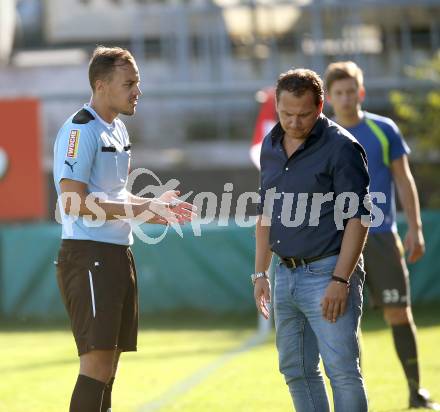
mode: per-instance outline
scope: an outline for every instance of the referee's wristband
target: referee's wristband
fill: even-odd
[[[346,284],[348,288],[349,284],[349,280],[343,278],[338,276],[333,275],[331,278],[332,280],[337,282]]]

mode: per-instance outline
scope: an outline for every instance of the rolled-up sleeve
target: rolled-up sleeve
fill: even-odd
[[[258,215],[262,215],[263,213],[265,197],[266,190],[262,187],[261,183],[261,179],[260,181],[260,186],[258,190],[260,198],[259,203],[257,203],[256,208],[256,214]]]
[[[357,141],[347,141],[336,151],[334,169],[334,182],[335,196],[344,193],[353,193],[357,195],[359,200],[359,204],[357,212],[353,217],[359,218],[362,216],[370,216],[369,184],[370,180],[367,167],[367,159],[366,154],[362,146]]]
[[[266,192],[268,188],[266,187],[267,175],[269,167],[267,160],[268,149],[269,147],[267,137],[263,141],[261,150],[260,159],[260,163],[261,167],[260,172],[258,193],[259,193],[260,198],[259,202],[256,207],[256,215],[262,215],[263,213],[266,196]]]

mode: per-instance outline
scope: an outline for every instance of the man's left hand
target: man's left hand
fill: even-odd
[[[409,263],[414,263],[420,259],[424,255],[425,251],[425,243],[422,230],[418,229],[419,230],[410,230],[408,231],[404,240],[404,245],[405,249],[408,253],[407,259]]]
[[[341,282],[331,281],[326,290],[323,298],[321,302],[322,312],[323,317],[330,322],[335,322],[339,316],[343,315],[346,309],[347,300],[348,294],[348,290],[347,285]]]

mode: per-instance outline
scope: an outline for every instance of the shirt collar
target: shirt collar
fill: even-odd
[[[323,113],[321,113],[310,132],[304,144],[304,147],[308,146],[321,137],[323,133],[327,118]],[[279,121],[274,127],[270,133],[271,134],[272,144],[273,145],[276,143],[281,141],[284,136],[284,132]]]
[[[273,128],[270,133],[272,144],[273,145],[278,142],[283,138],[285,132],[284,131],[281,126],[280,122],[278,122]]]
[[[115,121],[114,121],[111,123],[106,122],[105,120],[101,118],[95,110],[91,107],[89,103],[88,104],[84,104],[84,109],[85,109],[91,113],[96,118],[107,128],[110,129],[114,129],[115,127]]]
[[[325,127],[326,124],[328,123],[325,115],[321,113],[311,131],[305,143],[305,145],[309,145],[316,141],[320,139],[323,134]]]

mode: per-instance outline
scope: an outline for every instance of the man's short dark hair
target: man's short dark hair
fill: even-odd
[[[311,91],[314,96],[314,100],[317,107],[324,99],[324,89],[322,80],[317,73],[311,70],[302,68],[298,69],[292,69],[280,75],[277,82],[276,89],[276,98],[278,102],[282,91],[286,91],[291,93],[298,97],[303,96],[307,91]]]
[[[110,47],[98,46],[94,51],[89,64],[89,80],[92,90],[95,91],[95,84],[97,80],[109,80],[114,70],[117,66],[123,66],[129,63],[135,66],[135,60],[131,53],[127,50],[119,47]]]

